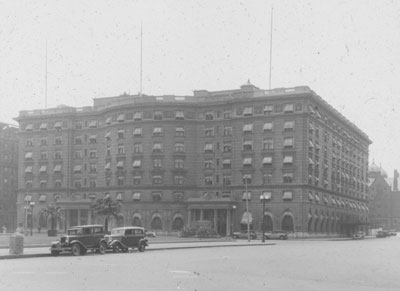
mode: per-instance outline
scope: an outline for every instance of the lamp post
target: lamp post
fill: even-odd
[[[234,214],[236,209],[236,205],[232,205],[232,209],[231,222],[231,231],[230,229],[231,234],[230,232],[231,237],[233,236],[233,232],[235,231],[233,231],[234,221],[233,223],[234,219]]]
[[[268,197],[267,193],[264,193],[260,195],[260,200],[261,200],[263,205],[262,220],[262,241],[264,244],[265,240],[265,203],[268,198]]]
[[[33,227],[33,209],[35,205],[35,202],[30,201],[27,201],[27,205],[24,207],[25,211],[25,232],[27,235],[28,223],[28,214],[32,215],[31,216],[31,218],[30,222],[31,222],[30,226],[31,230],[30,229],[30,234],[32,237]]]

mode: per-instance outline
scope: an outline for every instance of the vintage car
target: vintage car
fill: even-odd
[[[235,239],[247,239],[248,237],[248,232],[246,231],[243,231],[239,232],[233,232],[232,237]],[[250,230],[250,239],[257,239],[257,234],[254,232],[256,231]]]
[[[353,240],[359,240],[364,239],[365,235],[364,232],[359,231],[359,232],[354,233],[352,237]]]
[[[129,249],[137,248],[140,252],[144,252],[146,247],[148,245],[148,241],[145,237],[145,232],[143,228],[134,226],[130,226],[126,227],[121,227],[115,228],[111,230],[111,234],[104,237],[107,242],[107,247],[115,252],[128,252]]]
[[[266,239],[275,239],[286,240],[288,239],[288,235],[285,231],[277,230],[275,231],[265,232],[264,237]]]
[[[58,241],[52,242],[50,250],[52,255],[56,256],[63,252],[71,252],[75,256],[81,255],[85,255],[88,250],[95,251],[101,254],[105,253],[107,249],[107,243],[104,238],[105,233],[102,225],[83,225],[79,226],[75,226],[68,229],[66,235],[62,235]]]
[[[385,230],[381,230],[380,232],[379,230],[376,236],[378,238],[385,238],[390,236],[390,235],[389,231]]]

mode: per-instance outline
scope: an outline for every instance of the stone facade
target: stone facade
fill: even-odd
[[[223,236],[249,226],[259,232],[263,216],[262,204],[259,197],[262,193],[267,197],[265,219],[267,229],[284,229],[300,235],[350,234],[367,223],[367,179],[369,138],[359,129],[307,87],[262,90],[248,83],[235,90],[210,92],[205,90],[195,91],[193,96],[124,96],[94,99],[94,107],[75,108],[63,107],[45,110],[21,111],[17,119],[20,124],[19,192],[18,209],[28,200],[37,201],[34,211],[34,222],[46,224],[37,214],[48,203],[57,203],[66,209],[66,219],[61,227],[98,220],[88,210],[91,200],[109,194],[122,202],[124,219],[113,224],[139,224],[149,229],[166,232],[176,231],[184,226],[196,226],[207,223]]]

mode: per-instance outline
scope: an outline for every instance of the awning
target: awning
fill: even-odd
[[[118,201],[122,201],[123,199],[123,194],[125,193],[119,192],[118,192],[116,196],[116,200]]]
[[[176,132],[184,132],[184,128],[182,127],[177,127],[176,130]]]
[[[74,172],[80,172],[82,168],[82,166],[80,165],[75,165],[74,168]]]
[[[97,121],[95,120],[91,120],[89,123],[89,127],[92,128],[98,127],[97,126]]]
[[[184,117],[184,112],[182,111],[177,111],[176,114],[176,119],[183,119]]]
[[[264,108],[264,112],[272,112],[273,110],[273,105],[265,105]]]
[[[47,166],[45,165],[41,165],[40,170],[38,171],[42,172],[46,172],[47,168]]]
[[[110,116],[108,117],[107,117],[105,122],[106,124],[110,124],[111,122],[111,116]]]
[[[26,152],[25,157],[25,159],[31,159],[33,154],[32,152]]]
[[[293,192],[291,191],[284,191],[282,199],[285,200],[292,200],[293,198]]]
[[[111,164],[109,161],[107,164],[106,162],[105,169],[106,170],[110,170],[111,168]]]
[[[132,200],[137,201],[139,201],[141,198],[141,193],[139,192],[135,192],[134,194],[133,192]]]
[[[311,191],[308,193],[308,196],[310,201],[314,200],[314,197]]]
[[[284,129],[293,129],[294,125],[294,121],[286,121],[284,124]]]
[[[315,196],[316,203],[317,202],[321,201],[320,200],[318,193],[316,193]]]
[[[24,199],[25,202],[30,202],[32,199],[32,195],[26,195]]]
[[[252,163],[252,158],[245,158],[243,161],[243,165],[251,165]]]
[[[293,156],[284,156],[284,160],[283,163],[285,164],[289,164],[293,163]]]
[[[309,159],[309,165],[314,165],[314,163],[312,159],[310,157]]]
[[[271,122],[266,122],[268,123],[264,123],[263,129],[264,131],[268,131],[273,129],[273,123]]]
[[[242,224],[252,224],[253,220],[253,218],[251,212],[244,212],[242,216],[241,223]]]
[[[56,123],[55,121],[54,128],[58,129],[62,128],[62,122],[61,121],[57,121]]]
[[[110,139],[111,137],[111,132],[107,132],[105,136],[106,139]]]
[[[142,112],[135,112],[134,116],[134,120],[141,120],[142,118]]]
[[[251,192],[247,191],[249,192],[244,192],[242,198],[243,201],[249,200],[250,202],[251,198]]]
[[[266,157],[264,157],[263,160],[263,164],[272,164],[272,157],[268,156]]]
[[[91,140],[96,140],[96,135],[92,135],[88,138]]]
[[[207,150],[212,151],[213,149],[213,144],[209,143],[207,144],[205,144],[205,146],[204,150],[207,151]]]
[[[292,104],[286,104],[284,107],[284,112],[293,112],[294,110],[294,105]]]
[[[155,127],[153,131],[153,134],[158,134],[162,133],[162,128],[160,127]]]
[[[31,173],[33,168],[32,166],[27,166],[25,170],[25,173]]]
[[[252,131],[253,129],[253,124],[245,124],[243,128],[243,131]]]
[[[141,167],[141,160],[134,160],[133,164],[133,168],[137,168]]]
[[[294,143],[293,140],[294,142],[293,138],[289,137],[291,138],[285,138],[284,141],[284,147],[292,147]]]
[[[252,115],[253,113],[253,107],[245,107],[243,113],[243,115]]]
[[[124,166],[124,161],[118,161],[117,164],[117,168],[123,168]]]
[[[42,130],[46,130],[47,128],[47,123],[43,123],[40,125],[40,129]]]
[[[25,128],[26,131],[30,131],[33,130],[33,124],[27,124],[27,126]]]
[[[135,128],[133,132],[133,135],[141,135],[142,133],[142,128]]]
[[[312,141],[310,139],[309,144],[309,146],[310,148],[314,148],[314,145]]]
[[[119,114],[117,118],[118,123],[119,122],[123,122],[125,119],[125,114]]]
[[[39,198],[39,202],[45,202],[47,198],[47,195],[45,194],[40,194]]]

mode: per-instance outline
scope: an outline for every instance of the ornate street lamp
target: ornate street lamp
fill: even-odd
[[[265,240],[265,228],[266,224],[265,217],[265,203],[268,198],[269,200],[268,194],[264,192],[264,193],[260,195],[260,200],[261,200],[263,204],[262,221],[262,241],[264,244]]]
[[[29,201],[25,207],[26,215],[26,225],[28,228],[28,212],[30,215],[30,234],[32,237],[33,227],[33,209],[35,205],[35,202],[31,201],[30,203]]]

